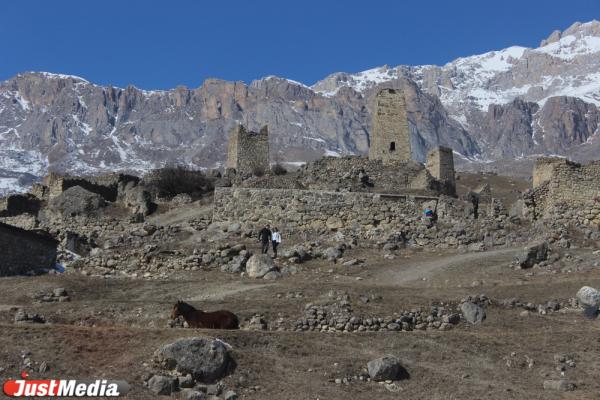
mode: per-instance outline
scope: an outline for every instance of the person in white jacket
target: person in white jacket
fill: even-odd
[[[274,227],[272,233],[272,246],[274,254],[274,258],[278,257],[277,256],[277,248],[278,246],[281,242],[281,235],[278,229],[279,228]]]

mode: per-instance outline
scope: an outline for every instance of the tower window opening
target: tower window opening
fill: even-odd
[[[396,148],[395,143],[396,142],[391,142],[389,147],[389,151],[392,152],[394,152]]]

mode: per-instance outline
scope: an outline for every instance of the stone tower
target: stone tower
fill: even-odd
[[[229,138],[227,168],[235,169],[238,174],[246,175],[264,173],[268,172],[270,167],[269,156],[269,148],[268,127],[265,125],[258,133],[254,132],[248,131],[240,124],[239,124],[231,130]]]
[[[439,146],[430,151],[427,156],[426,168],[432,176],[445,185],[448,193],[453,194],[455,193],[455,174],[453,154],[453,150],[447,147]]]
[[[382,160],[384,164],[393,161],[407,161],[412,159],[412,155],[410,141],[410,135],[407,116],[405,99],[403,91],[398,89],[381,89],[374,98],[374,105],[370,140],[369,159],[376,160]]]

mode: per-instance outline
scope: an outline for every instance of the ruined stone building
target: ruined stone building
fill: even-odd
[[[426,168],[433,177],[448,188],[447,192],[455,193],[455,172],[454,165],[453,150],[447,147],[439,146],[430,151],[427,156]]]
[[[269,146],[268,127],[264,126],[258,133],[246,130],[240,123],[231,131],[229,139],[228,150],[227,168],[234,169],[238,174],[247,175],[260,175],[268,172],[270,168],[269,155]]]
[[[412,154],[410,140],[410,134],[407,116],[405,97],[403,91],[396,89],[383,89],[377,93],[374,99],[374,105],[370,138],[369,160],[382,160],[385,164],[391,161],[407,161],[412,159]]]
[[[246,224],[252,225],[270,218],[272,223],[283,223],[289,228],[299,229],[320,228],[339,229],[353,223],[367,230],[376,226],[400,224],[404,217],[419,215],[424,204],[437,204],[440,195],[455,195],[455,184],[453,151],[445,147],[437,147],[428,154],[427,166],[412,159],[410,136],[404,92],[396,89],[383,89],[375,97],[369,157],[356,156],[326,157],[307,164],[292,174],[277,175],[273,174],[255,179],[242,179],[233,183],[234,188],[216,188],[213,221],[224,221],[230,219]],[[265,128],[259,133],[248,132],[239,124],[231,133],[228,152],[228,166],[245,176],[252,175],[255,168],[268,169],[268,136]]]
[[[0,276],[7,276],[27,273],[33,271],[52,268],[56,262],[58,241],[47,235],[42,233],[26,230],[0,222]]]
[[[545,157],[536,160],[533,171],[533,189],[524,194],[525,207],[529,216],[535,219],[547,216],[555,209],[562,206],[589,214],[589,219],[600,222],[600,161],[596,161],[583,165],[570,161],[564,158],[552,157]]]

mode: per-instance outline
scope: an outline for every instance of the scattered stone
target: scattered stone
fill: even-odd
[[[17,323],[45,323],[46,321],[44,317],[38,314],[30,314],[26,313],[23,309],[18,309],[14,317],[14,322]]]
[[[223,395],[224,400],[237,400],[238,398],[237,393],[233,391],[229,390],[230,391],[225,392],[224,397]]]
[[[175,380],[171,377],[159,375],[154,375],[147,383],[149,390],[156,394],[161,395],[169,395],[176,390]]]

